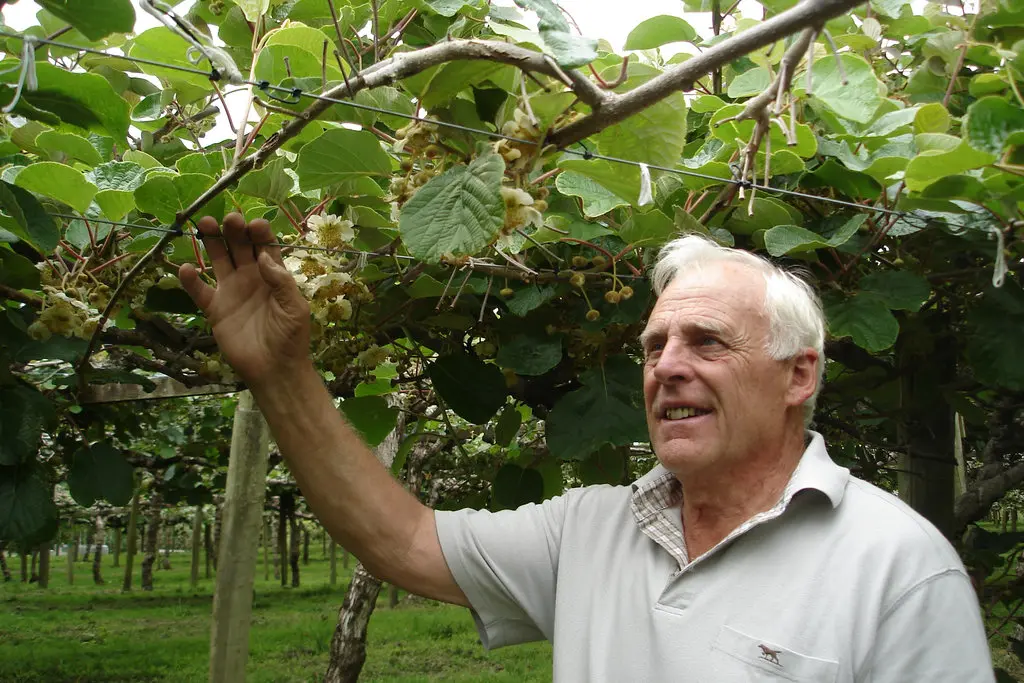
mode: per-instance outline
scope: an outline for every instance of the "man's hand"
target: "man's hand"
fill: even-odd
[[[270,246],[274,236],[267,221],[258,218],[247,225],[239,213],[231,213],[224,218],[223,235],[215,219],[208,216],[198,221],[198,228],[211,261],[217,282],[216,289],[204,283],[192,264],[181,265],[179,275],[182,285],[206,316],[224,358],[251,388],[278,377],[284,378],[309,361],[310,324],[308,304],[299,291],[294,279],[283,265],[279,247]]]

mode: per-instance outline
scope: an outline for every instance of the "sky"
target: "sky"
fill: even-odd
[[[621,49],[630,31],[641,22],[655,16],[669,14],[683,17],[702,35],[710,35],[710,14],[688,14],[682,12],[683,0],[636,0],[630,3],[619,0],[559,0],[559,4],[576,20],[584,36],[606,39],[617,51]],[[2,11],[4,21],[10,29],[21,30],[37,23],[34,16],[40,7],[31,0],[19,0],[14,4],[4,5]],[[233,136],[222,114],[216,127],[203,136],[203,142],[207,144]],[[137,14],[136,33],[160,25],[153,17],[138,8],[138,0],[133,0]],[[244,94],[239,92],[228,98],[228,104],[237,121],[240,116],[239,109],[244,106]],[[752,0],[741,0],[740,12],[746,10],[760,14],[760,6]],[[176,9],[181,13],[191,4],[190,0],[178,4]],[[497,0],[496,4],[513,5],[512,0]],[[667,52],[672,53],[671,46],[667,46]]]

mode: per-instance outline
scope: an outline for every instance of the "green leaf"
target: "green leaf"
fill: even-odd
[[[858,286],[862,291],[872,293],[884,302],[890,309],[897,310],[918,311],[931,294],[931,289],[927,280],[916,274],[906,271],[880,271],[868,275],[861,279]]]
[[[8,223],[6,227],[20,239],[31,245],[42,254],[55,250],[60,237],[59,230],[51,218],[36,198],[30,193],[15,185],[0,180],[0,208],[14,219],[14,223]]]
[[[557,337],[539,337],[527,334],[517,337],[511,341],[503,344],[499,348],[496,360],[501,367],[513,370],[516,374],[529,376],[542,375],[556,366],[562,360],[562,346],[561,339]]]
[[[31,261],[21,255],[4,248],[0,248],[0,283],[15,289],[40,289],[40,274]]]
[[[880,352],[892,346],[896,341],[899,331],[899,324],[884,301],[872,294],[863,293],[844,300],[826,300],[826,315],[830,332],[835,337],[851,337],[854,343],[872,353]]]
[[[541,286],[536,284],[532,284],[520,289],[516,289],[514,295],[505,302],[510,312],[519,317],[525,317],[529,312],[534,310],[558,295],[554,286]]]
[[[771,255],[777,257],[787,254],[804,252],[826,247],[838,247],[846,243],[857,231],[867,218],[864,213],[853,217],[842,225],[830,239],[804,228],[792,225],[781,225],[768,229],[764,236],[765,246]]]
[[[697,33],[689,23],[679,17],[671,15],[659,15],[643,21],[632,30],[627,37],[623,49],[628,51],[653,49],[672,42],[691,42],[697,37]]]
[[[502,411],[500,416],[495,426],[495,443],[500,446],[505,447],[509,446],[517,434],[522,422],[522,416],[518,409],[513,405],[507,405]]]
[[[512,68],[504,64],[486,61],[457,61],[445,64],[435,72],[423,91],[421,99],[423,107],[431,110],[437,107],[448,104],[452,100],[461,92],[475,85],[480,84],[495,75],[499,70]]]
[[[496,239],[505,219],[505,206],[500,191],[505,166],[502,157],[496,154],[488,154],[475,159],[467,166],[455,166],[427,182],[402,208],[399,220],[399,229],[404,243],[413,256],[429,263],[438,263],[443,256],[473,255]]]
[[[686,140],[687,128],[687,105],[685,96],[680,92],[676,92],[638,112],[619,123],[606,128],[594,136],[601,154],[660,166],[673,167],[679,162]],[[631,72],[636,71],[637,75],[631,75],[620,88],[631,90],[659,75],[659,71],[638,64]],[[621,163],[617,172],[622,173]],[[632,199],[632,195],[620,195],[626,197]],[[639,193],[639,185],[635,191]]]
[[[492,483],[492,493],[496,506],[500,509],[514,509],[528,503],[538,503],[543,500],[544,488],[544,479],[540,472],[531,468],[525,469],[513,463],[507,463],[498,470]]]
[[[164,26],[159,26],[147,30],[132,39],[126,52],[130,56],[190,69],[199,68],[186,57],[190,44]],[[196,74],[140,63],[137,68],[147,74],[157,77],[171,86],[178,93],[179,101],[198,98],[211,91],[209,78],[202,74]]]
[[[483,424],[490,420],[506,400],[507,389],[504,377],[496,365],[485,363],[474,356],[461,353],[441,356],[428,365],[428,373],[434,388],[448,406],[464,419],[475,424]]]
[[[999,97],[989,96],[976,101],[968,108],[965,126],[965,138],[972,148],[998,156],[1008,146],[1021,144],[1024,140],[1024,111],[1018,106],[1013,105]]]
[[[600,216],[620,206],[628,206],[629,202],[615,194],[591,178],[578,172],[572,171],[565,171],[556,177],[556,188],[565,195],[580,197],[583,201],[583,211],[585,216],[592,217]]]
[[[627,478],[627,458],[622,449],[609,446],[605,446],[586,458],[580,465],[580,477],[584,486],[605,484],[612,485],[622,484]]]
[[[108,135],[119,141],[119,147],[123,146],[129,126],[129,105],[111,86],[104,77],[94,74],[68,71],[44,62],[38,62],[36,68],[39,87],[33,91],[25,90],[21,97],[34,107],[55,114],[65,123],[87,130]],[[7,102],[13,97],[12,85],[0,87],[0,100]],[[0,81],[9,84],[16,82],[18,70],[0,75]],[[11,66],[11,62],[4,60],[0,68]]]
[[[67,204],[82,214],[88,209],[97,190],[96,186],[87,180],[81,171],[60,163],[47,161],[35,163],[21,171],[15,180],[17,186],[35,193],[50,197]]]
[[[268,12],[270,4],[270,0],[229,0],[239,6],[248,22],[256,22],[257,19]]]
[[[67,159],[77,160],[92,166],[102,163],[102,158],[97,150],[88,140],[78,135],[50,130],[42,133],[35,139],[35,144],[41,148],[51,152],[63,154]]]
[[[812,92],[815,99],[821,102],[838,115],[844,118],[861,123],[867,123],[872,120],[883,99],[884,87],[876,76],[870,64],[858,55],[844,54],[840,56],[848,81],[844,83],[834,56],[830,54],[816,60],[813,65],[812,73],[813,83]]]
[[[424,0],[426,5],[437,14],[444,17],[451,17],[458,13],[464,7],[473,7],[477,5],[477,0]]]
[[[919,134],[922,133],[944,133],[949,129],[951,122],[951,118],[945,107],[941,103],[933,102],[924,105],[919,108],[914,119],[914,132]]]
[[[535,11],[539,18],[538,29],[545,43],[547,50],[561,67],[572,68],[584,66],[597,58],[597,41],[574,34],[562,13],[553,0],[515,0],[516,4],[522,8]]]
[[[846,196],[859,199],[877,199],[881,193],[881,184],[870,175],[860,171],[852,170],[838,163],[832,159],[828,159],[811,173],[804,176],[804,182],[811,187],[836,188]]]
[[[392,171],[390,159],[373,133],[343,129],[331,129],[302,147],[298,155],[297,171],[302,190],[316,189],[361,176],[390,176]]]
[[[969,333],[967,337],[967,358],[978,379],[988,385],[1002,387],[1015,391],[1024,390],[1024,354],[1021,354],[1020,332],[1024,327],[1024,295],[1018,285],[1008,279],[1002,288],[989,288],[979,302],[974,304],[968,316]]]
[[[732,233],[749,235],[759,230],[767,230],[775,226],[796,224],[801,221],[801,215],[782,201],[772,198],[755,197],[752,204],[753,212],[748,211],[748,203],[744,203],[741,207],[734,211],[723,226]]]
[[[619,232],[620,238],[629,244],[636,246],[661,246],[670,240],[679,231],[673,220],[660,211],[654,210],[643,214],[635,212],[622,227]]]
[[[386,399],[380,396],[363,396],[365,397],[350,398],[341,402],[340,409],[354,429],[359,432],[365,442],[372,447],[379,445],[394,429],[397,423],[398,410],[388,405]]]
[[[0,469],[0,540],[9,541],[28,546],[35,545],[53,537],[57,529],[58,512],[48,485],[40,468],[34,465]]]
[[[172,223],[178,213],[185,210],[215,182],[213,178],[200,174],[181,174],[176,176],[158,175],[150,175],[148,180],[134,191],[134,200],[139,210],[154,215],[163,223]],[[210,215],[219,220],[223,217],[225,200],[224,195],[219,194],[204,206],[200,215]]]
[[[90,508],[97,500],[104,499],[112,505],[121,506],[127,505],[131,501],[134,487],[134,469],[121,452],[107,443],[101,442],[82,448],[75,453],[68,477],[68,484],[71,495],[79,505]]]
[[[287,160],[283,157],[275,157],[272,161],[261,168],[246,174],[238,184],[238,191],[245,194],[266,199],[272,204],[281,204],[291,196],[295,184],[292,176],[284,171],[288,167]]]
[[[39,5],[54,15],[70,24],[91,41],[97,41],[113,33],[131,33],[134,29],[136,18],[135,12],[130,0],[103,0],[99,2],[90,2],[86,0],[37,0]]]
[[[631,203],[635,206],[639,198],[640,184],[640,170],[635,166],[594,159],[570,159],[559,161],[558,166],[566,171],[576,172],[589,178],[622,200]]]
[[[53,404],[39,391],[19,383],[0,387],[0,466],[18,465],[35,457],[38,451],[43,431],[54,424],[55,416]]]
[[[748,97],[762,92],[768,88],[772,81],[772,75],[766,67],[755,67],[744,72],[736,76],[729,85],[728,90],[729,97],[734,98]]]
[[[136,207],[134,192],[145,180],[145,169],[137,163],[122,161],[114,161],[95,167],[85,176],[99,188],[94,200],[103,212],[105,216],[113,220],[120,220]]]
[[[927,149],[921,152],[909,162],[905,170],[905,184],[910,191],[921,191],[941,178],[959,174],[967,170],[983,167],[995,162],[999,156],[991,152],[979,151],[965,141],[952,138],[958,142],[956,147],[948,150],[936,149]],[[920,134],[919,139],[929,137]]]
[[[605,444],[624,445],[648,439],[646,420],[642,396],[642,373],[640,367],[624,356],[612,356],[606,360],[604,367],[593,368],[581,376],[582,388],[566,394],[555,404],[546,421],[547,442],[552,454],[561,460],[582,460]]]

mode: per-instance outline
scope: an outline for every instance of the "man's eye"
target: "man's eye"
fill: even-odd
[[[720,345],[721,342],[717,339],[713,337],[704,337],[701,341],[701,345],[704,346]]]

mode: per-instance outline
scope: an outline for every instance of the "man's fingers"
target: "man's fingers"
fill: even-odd
[[[257,255],[259,251],[266,251],[276,263],[283,265],[280,247],[275,244],[274,235],[271,229],[269,222],[264,219],[255,219],[249,223],[249,233],[252,240],[257,249]]]
[[[243,217],[240,213],[233,212],[224,217],[222,229],[227,241],[227,245],[236,268],[240,268],[246,265],[252,265],[255,261],[254,248]]]
[[[201,279],[197,270],[192,264],[184,264],[179,269],[179,279],[184,289],[190,296],[197,305],[205,314],[213,300],[215,289],[207,284]]]
[[[206,216],[198,221],[197,227],[213,267],[215,275],[219,279],[227,276],[234,268],[218,223],[213,217]]]
[[[258,265],[260,273],[264,280],[271,288],[272,295],[281,307],[289,313],[295,314],[301,306],[303,300],[294,278],[283,265],[274,260],[269,253],[260,253],[258,260]]]

